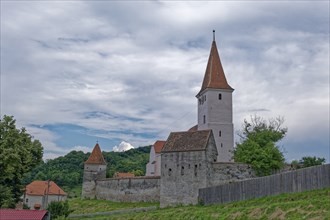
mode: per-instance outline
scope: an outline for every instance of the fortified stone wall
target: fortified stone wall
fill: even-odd
[[[96,174],[92,172],[85,172],[86,178],[83,184],[83,198],[91,198],[102,199],[121,202],[155,202],[160,201],[162,207],[181,204],[198,204],[199,189],[216,185],[234,182],[239,180],[252,178],[256,176],[249,165],[238,163],[211,163],[215,158],[210,156],[213,152],[209,150],[207,151],[194,151],[188,152],[168,153],[163,157],[162,170],[162,177],[156,176],[151,176],[124,178],[97,179],[101,174]]]
[[[115,178],[99,180],[96,183],[96,199],[102,199],[121,202],[160,202],[160,177],[154,176],[155,177],[149,176],[150,177],[143,176],[145,177],[118,178]]]
[[[161,172],[161,182],[160,203],[161,207],[165,207],[170,205],[187,204],[198,204],[198,189],[203,188],[208,186],[206,177],[208,176],[209,172],[207,159],[205,151],[189,151],[187,152],[175,152],[167,153],[162,155]]]
[[[210,179],[211,183],[210,184],[211,186],[215,186],[220,184],[224,184],[234,182],[240,180],[254,178],[256,177],[255,173],[251,167],[249,165],[241,163],[236,163],[230,162],[226,163],[218,162],[212,164],[212,174]]]

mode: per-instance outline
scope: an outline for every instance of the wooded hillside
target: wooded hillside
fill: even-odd
[[[81,151],[72,151],[64,156],[49,160],[41,164],[32,170],[27,176],[24,180],[24,183],[27,184],[34,180],[47,180],[49,179],[57,183],[59,186],[72,188],[76,186],[80,186],[82,182],[84,162],[88,159],[90,153],[84,153]],[[136,175],[144,175],[146,170],[146,164],[148,163],[150,150],[151,146],[146,146],[129,150],[125,152],[102,152],[105,159],[108,165],[107,168],[107,177],[112,177],[115,172],[132,172]]]

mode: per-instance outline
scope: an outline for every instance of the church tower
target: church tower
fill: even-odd
[[[99,144],[97,143],[92,151],[92,152],[88,159],[84,164],[83,182],[82,191],[82,197],[85,198],[94,198],[96,195],[96,182],[97,180],[106,178],[106,171],[107,165],[102,154]]]
[[[200,92],[195,96],[198,100],[198,130],[212,129],[218,152],[217,162],[228,162],[232,161],[234,146],[233,123],[232,98],[232,94],[234,90],[227,82],[220,59],[215,40],[215,31],[213,31],[213,40],[209,57],[207,66],[204,77],[203,83]]]

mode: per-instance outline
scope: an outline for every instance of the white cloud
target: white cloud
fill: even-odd
[[[118,145],[120,146],[117,146],[113,147],[113,151],[116,152],[123,152],[134,148],[130,143],[123,141]]]

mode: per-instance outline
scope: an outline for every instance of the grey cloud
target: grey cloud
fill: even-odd
[[[249,112],[267,112],[271,111],[268,109],[260,108],[258,109],[252,109],[246,110]]]
[[[97,2],[77,1],[73,2],[50,3],[26,2],[18,4],[5,2],[1,10],[1,38],[1,52],[7,56],[1,56],[1,113],[12,114],[24,124],[44,124],[69,123],[85,127],[96,135],[108,138],[120,138],[136,146],[153,143],[153,139],[138,134],[155,131],[157,138],[165,139],[170,131],[187,129],[196,123],[196,103],[195,96],[201,85],[208,57],[212,36],[212,30],[216,28],[216,39],[228,82],[234,87],[234,119],[235,127],[239,127],[243,119],[251,115],[251,110],[256,111],[264,116],[284,115],[287,119],[289,132],[300,129],[303,118],[313,118],[318,122],[318,126],[328,131],[329,118],[324,118],[325,111],[329,109],[328,42],[329,28],[327,24],[329,15],[327,2],[265,2],[261,3],[221,2]],[[61,148],[65,146],[56,146],[56,139],[49,134],[39,133],[48,145]],[[297,150],[287,145],[287,151],[292,155]],[[315,112],[307,111],[311,102]],[[314,125],[304,131],[313,133]],[[114,132],[113,131],[128,131],[132,134]],[[288,139],[299,138],[299,133],[293,136]],[[318,132],[317,137],[324,139],[323,135]]]

